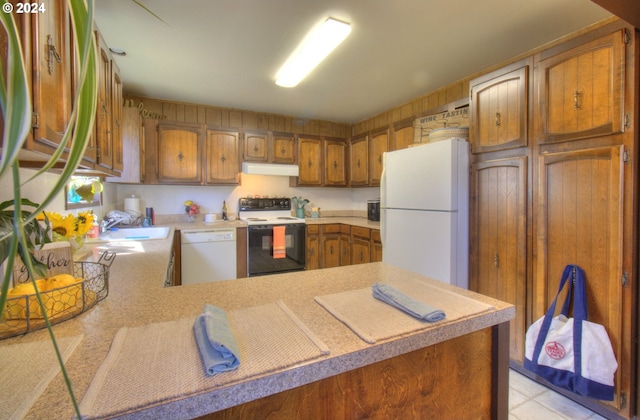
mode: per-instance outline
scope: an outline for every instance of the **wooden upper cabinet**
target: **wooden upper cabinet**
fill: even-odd
[[[113,58],[111,61],[111,83],[112,93],[111,97],[112,135],[113,159],[113,171],[122,172],[124,167],[123,146],[123,108],[122,83],[119,69]]]
[[[471,115],[470,128],[472,148],[474,153],[481,153],[518,147],[527,145],[528,96],[529,88],[528,66],[525,66],[511,70],[501,69],[471,81],[471,98],[470,109]]]
[[[244,133],[243,161],[262,162],[268,162],[269,141],[269,137],[268,133],[250,132],[248,131]]]
[[[616,32],[541,60],[538,65],[538,87],[540,122],[540,130],[543,135],[540,142],[549,143],[617,133],[623,131],[623,100],[626,30],[621,30]]]
[[[321,186],[323,182],[323,161],[322,157],[323,153],[323,144],[321,139],[317,138],[300,137],[298,141],[298,152],[299,174],[297,181],[297,185]]]
[[[98,68],[99,74],[98,99],[96,111],[95,128],[95,134],[97,146],[97,162],[99,166],[108,169],[113,169],[112,126],[112,116],[111,109],[112,105],[111,101],[112,97],[111,76],[111,59],[108,47],[99,32],[95,31],[98,47]]]
[[[368,163],[369,147],[369,138],[367,134],[357,136],[351,139],[349,143],[350,145],[350,156],[349,160],[350,174],[350,186],[367,186],[369,182],[369,167]]]
[[[201,155],[203,140],[202,128],[198,125],[183,123],[171,123],[159,122],[157,126],[157,178],[158,183],[197,184],[202,184],[202,169]]]
[[[371,134],[370,145],[369,149],[370,153],[369,166],[369,177],[368,182],[370,186],[379,186],[381,179],[383,167],[383,154],[389,150],[389,129],[384,129],[386,130]]]
[[[51,152],[61,143],[70,118],[72,103],[72,66],[71,39],[68,7],[66,1],[50,0],[39,2],[45,6],[46,13],[32,13],[31,31],[32,43],[32,67],[33,121],[34,125],[33,136],[34,144],[31,148],[38,151]],[[23,44],[28,41],[23,39]]]
[[[271,160],[273,163],[294,164],[296,163],[296,143],[295,138],[292,134],[280,133],[273,133],[272,138],[272,147]]]
[[[205,154],[206,167],[205,174],[205,184],[240,184],[240,156],[239,133],[234,131],[207,129],[206,135]]]
[[[330,186],[346,186],[348,182],[346,166],[347,162],[347,143],[343,140],[325,140],[325,185]]]
[[[411,116],[411,118],[396,122],[394,125],[393,142],[390,142],[389,147],[390,150],[398,150],[407,148],[415,142],[414,123],[415,118]]]

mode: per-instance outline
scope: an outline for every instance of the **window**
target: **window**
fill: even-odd
[[[100,206],[102,203],[102,196],[103,186],[100,178],[92,176],[72,176],[68,182],[66,188],[66,202],[65,209],[71,209],[89,207]]]

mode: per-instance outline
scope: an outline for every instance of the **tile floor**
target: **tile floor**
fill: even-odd
[[[593,420],[599,420],[605,418],[593,412],[569,399],[531,380],[525,376],[513,370],[510,370],[509,415],[509,420],[536,420],[561,419],[582,420],[586,419]]]

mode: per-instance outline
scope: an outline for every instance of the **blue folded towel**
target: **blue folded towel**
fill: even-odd
[[[375,283],[372,287],[374,297],[390,305],[405,312],[418,319],[429,322],[436,322],[445,319],[446,315],[443,311],[430,305],[414,299],[395,288],[386,284],[380,283]]]
[[[236,369],[240,363],[238,347],[234,336],[229,325],[225,311],[213,305],[206,304],[203,313],[196,318],[194,325],[194,331],[196,340],[205,368],[207,375],[212,375],[216,373],[228,371]]]

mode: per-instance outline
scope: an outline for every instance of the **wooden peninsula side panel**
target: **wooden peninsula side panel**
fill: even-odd
[[[509,330],[507,322],[414,351],[263,398],[200,417],[203,420],[253,419],[257,418],[284,419],[458,419],[464,418],[483,419],[508,419],[508,352]]]

